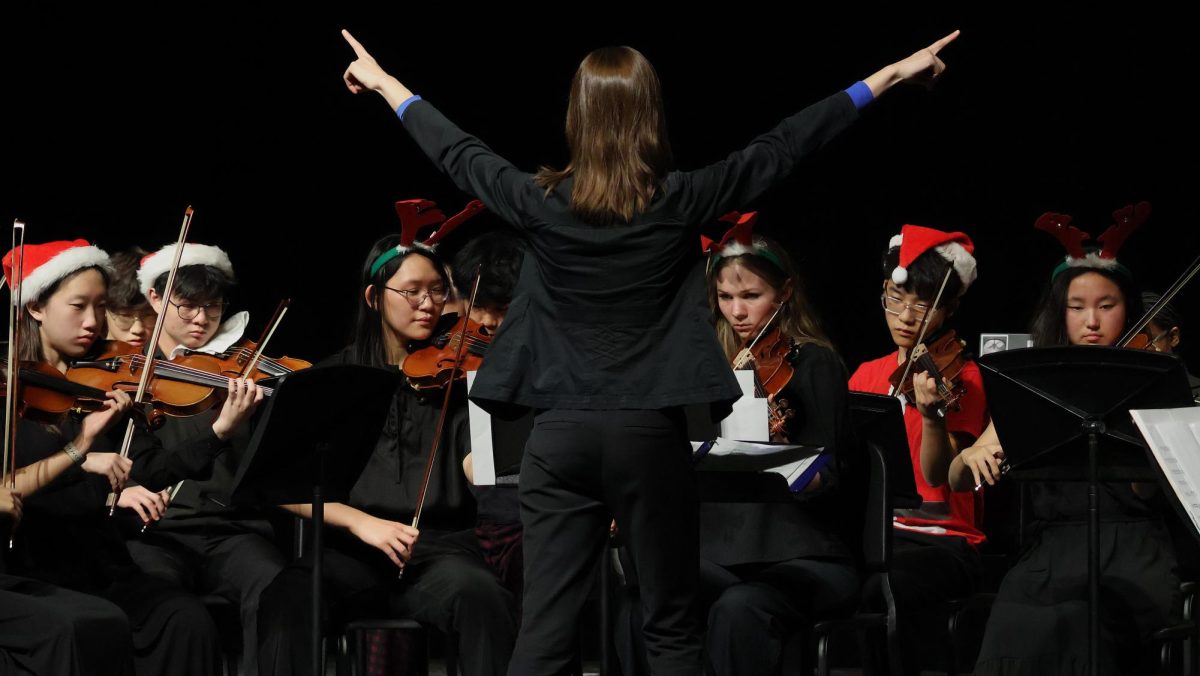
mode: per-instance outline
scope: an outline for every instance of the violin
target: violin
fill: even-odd
[[[904,362],[899,365],[889,378],[894,393],[905,398],[909,405],[917,405],[912,374],[924,372],[935,381],[940,401],[937,408],[943,415],[946,410],[959,410],[959,402],[965,391],[959,377],[966,364],[965,342],[959,340],[952,329],[944,329],[935,340],[920,342],[909,351]]]
[[[769,438],[773,441],[788,441],[786,434],[787,421],[796,414],[786,399],[776,399],[777,395],[790,381],[794,373],[791,358],[797,348],[792,340],[777,327],[764,334],[760,332],[759,336],[736,355],[730,363],[734,370],[753,368],[755,372],[755,396],[768,399],[768,422]]]
[[[438,332],[430,341],[428,345],[412,352],[403,361],[401,368],[411,386],[418,391],[425,391],[441,389],[454,380],[465,379],[467,371],[479,369],[493,336],[484,333],[481,325],[464,315],[443,331]],[[460,346],[465,346],[461,358],[461,364],[455,369],[455,362]]]
[[[262,379],[282,376],[297,371],[313,367],[312,363],[301,359],[284,356],[276,358],[260,356],[253,372],[243,376],[242,372],[258,350],[259,344],[252,340],[246,340],[216,356],[223,363],[222,373],[228,374],[232,377],[245,377],[256,381]],[[189,350],[184,354],[204,354]]]
[[[223,360],[217,356],[200,353],[193,353],[179,356],[171,360],[158,359],[153,362],[154,372],[146,384],[148,404],[152,407],[146,418],[152,428],[160,427],[165,420],[165,416],[186,417],[202,413],[216,404],[228,387],[230,360]],[[91,359],[72,362],[65,376],[73,382],[102,391],[114,389],[136,392],[147,362],[146,356],[127,343],[116,341],[104,341],[98,354]],[[265,396],[273,395],[273,388],[263,387]]]
[[[45,362],[21,362],[17,387],[19,394],[16,404],[16,411],[19,416],[49,424],[55,424],[67,413],[83,414],[103,409],[107,400],[105,391],[70,381],[64,374]],[[8,392],[6,383],[0,391],[0,397],[7,397]],[[7,369],[7,361],[2,365]]]

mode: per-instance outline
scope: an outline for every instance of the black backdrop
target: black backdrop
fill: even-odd
[[[562,120],[570,75],[586,51],[605,44],[631,44],[649,56],[663,78],[672,142],[681,169],[717,160],[801,106],[846,86],[958,27],[965,32],[943,55],[951,68],[936,90],[898,89],[873,106],[860,124],[784,185],[759,201],[761,230],[784,241],[803,267],[810,295],[849,366],[891,349],[877,302],[880,251],[903,222],[967,231],[976,241],[981,276],[959,315],[960,332],[974,348],[980,331],[1022,331],[1061,248],[1031,225],[1043,210],[1070,212],[1084,229],[1099,235],[1116,207],[1145,199],[1156,211],[1122,255],[1148,288],[1165,288],[1200,250],[1193,225],[1194,163],[1199,138],[1191,106],[1197,52],[1181,17],[1143,12],[1065,17],[1015,12],[946,17],[926,7],[920,16],[875,16],[865,9],[834,19],[804,21],[803,8],[739,4],[724,9],[696,4],[655,12],[642,5],[571,5],[572,19],[545,10],[468,16],[466,7],[384,12],[181,6],[152,11],[6,8],[0,16],[3,82],[0,217],[26,219],[31,242],[83,236],[112,251],[136,244],[153,249],[175,238],[184,206],[196,206],[192,240],[220,245],[231,253],[242,284],[236,301],[255,315],[254,334],[282,296],[295,299],[272,350],[315,360],[339,347],[347,336],[362,258],[373,239],[397,227],[392,201],[426,196],[453,210],[466,201],[419,153],[378,97],[347,94],[340,77],[352,54],[337,32],[347,26],[400,79],[521,167],[563,163]],[[1200,319],[1199,291],[1189,288],[1178,302],[1187,319]]]

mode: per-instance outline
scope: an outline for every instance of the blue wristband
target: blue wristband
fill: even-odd
[[[396,108],[396,116],[402,120],[405,112],[410,105],[416,101],[422,100],[420,95],[413,95],[404,101]]]
[[[868,86],[862,81],[858,81],[844,91],[851,97],[856,109],[862,109],[874,100],[874,95]]]

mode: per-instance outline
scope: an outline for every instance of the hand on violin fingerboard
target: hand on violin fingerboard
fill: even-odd
[[[932,420],[943,420],[942,399],[939,393],[936,381],[925,372],[920,372],[913,375],[913,390],[918,410],[924,418]],[[947,387],[954,387],[950,381],[943,379]]]
[[[212,425],[213,433],[223,441],[228,440],[239,426],[248,419],[264,398],[264,390],[249,379],[230,378],[228,383],[226,399],[217,418]]]

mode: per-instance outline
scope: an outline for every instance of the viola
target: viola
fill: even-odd
[[[935,339],[920,342],[909,351],[905,359],[888,378],[894,393],[904,397],[910,405],[917,405],[912,374],[924,372],[936,382],[940,401],[937,408],[943,413],[947,410],[958,410],[964,387],[959,376],[966,364],[965,343],[959,340],[952,329],[944,329]]]
[[[405,358],[401,368],[411,386],[418,391],[441,389],[454,380],[465,379],[466,371],[477,370],[486,355],[492,336],[484,333],[481,325],[464,315],[443,331],[438,332],[430,341],[428,345],[412,352]],[[455,362],[460,346],[464,346],[460,364],[455,369]]]

